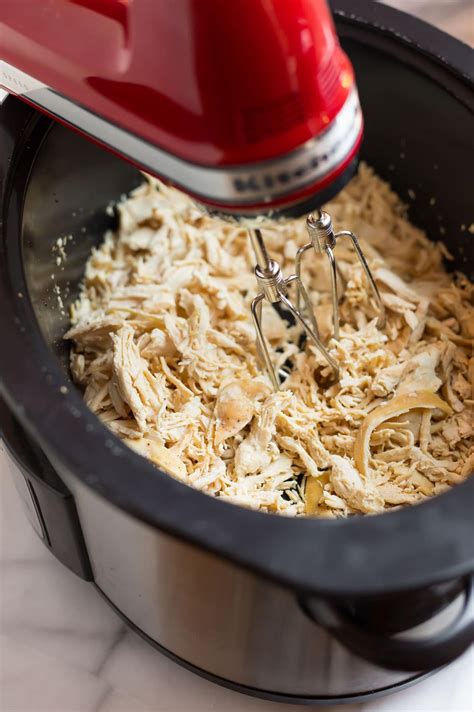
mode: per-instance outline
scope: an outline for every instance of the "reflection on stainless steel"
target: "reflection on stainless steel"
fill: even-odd
[[[358,659],[333,640],[325,631],[309,621],[300,608],[294,594],[276,585],[155,530],[118,510],[74,479],[67,477],[67,484],[73,490],[96,583],[115,606],[140,629],[166,649],[202,670],[235,683],[287,695],[320,696],[339,696],[366,692],[409,681],[414,675],[386,671]],[[416,634],[421,636],[453,619],[462,601],[456,601],[438,617],[417,628]]]

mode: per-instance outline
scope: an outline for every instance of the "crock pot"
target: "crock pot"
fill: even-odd
[[[459,656],[474,639],[473,573],[474,569],[474,478],[425,503],[382,515],[341,520],[293,519],[246,510],[214,499],[173,479],[124,446],[88,410],[68,374],[68,346],[61,338],[68,324],[67,307],[77,296],[87,256],[117,218],[104,208],[142,181],[134,168],[35,111],[14,97],[7,97],[0,111],[2,198],[2,230],[0,238],[0,363],[1,395],[0,422],[17,487],[30,520],[47,547],[78,576],[90,581],[128,623],[166,654],[201,675],[232,688],[271,699],[298,702],[338,702],[387,693],[415,681]],[[454,259],[448,266],[468,272],[472,264],[472,238],[466,230],[473,220],[472,167],[474,163],[473,52],[466,46],[408,15],[362,0],[338,0],[333,7],[338,32],[355,68],[367,129],[361,155],[410,203],[410,218],[434,239],[444,239]],[[71,235],[65,262],[57,267],[54,248],[58,237]]]

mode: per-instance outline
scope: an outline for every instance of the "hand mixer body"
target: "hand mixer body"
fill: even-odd
[[[292,209],[297,204],[308,207],[308,197],[316,204],[338,188],[351,171],[362,135],[362,120],[352,68],[339,45],[326,0],[34,0],[3,0],[0,12],[0,84],[47,113],[77,129],[145,169],[186,190],[205,204],[237,213],[268,211],[275,208]]]

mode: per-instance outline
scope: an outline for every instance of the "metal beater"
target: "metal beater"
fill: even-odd
[[[295,320],[304,330],[307,336],[323,356],[332,369],[335,381],[339,378],[339,368],[337,362],[329,353],[321,341],[317,324],[309,297],[298,274],[293,274],[286,278],[282,274],[281,267],[276,261],[269,258],[260,229],[256,228],[249,228],[249,233],[256,259],[255,275],[261,292],[252,300],[251,311],[256,331],[257,344],[267,372],[275,389],[278,390],[280,386],[279,380],[271,359],[266,339],[263,332],[262,309],[264,300],[273,305],[280,303],[285,307]],[[303,316],[299,308],[292,303],[288,296],[288,287],[293,284],[296,286],[297,304],[303,301],[308,320]]]
[[[333,337],[338,341],[340,325],[338,275],[345,288],[345,280],[337,266],[334,249],[339,238],[346,237],[350,239],[366,275],[379,311],[377,323],[377,328],[383,328],[385,324],[385,309],[375,281],[355,234],[350,231],[344,230],[335,233],[331,218],[328,213],[319,210],[316,215],[309,214],[306,221],[306,225],[310,241],[298,250],[295,261],[295,275],[301,284],[301,264],[303,255],[312,248],[318,254],[325,252],[328,258],[330,266],[333,321]],[[297,300],[297,309],[300,304]]]

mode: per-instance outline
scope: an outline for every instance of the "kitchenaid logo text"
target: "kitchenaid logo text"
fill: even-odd
[[[16,77],[9,73],[4,70],[2,70],[0,75],[2,82],[7,89],[14,90],[21,90],[22,92],[26,92],[30,89],[25,83],[21,81]]]
[[[289,186],[294,181],[298,181],[309,173],[315,170],[323,163],[327,161],[331,154],[322,156],[315,156],[299,167],[291,171],[287,170],[272,174],[270,173],[265,173],[258,175],[250,175],[246,177],[239,177],[234,179],[234,187],[239,193],[260,192],[264,189],[270,189],[279,186]]]
[[[22,71],[4,61],[0,60],[0,84],[6,88],[7,90],[19,95],[28,93],[35,89],[42,87],[43,85]]]
[[[289,157],[288,162],[295,164],[283,170],[279,169],[273,172],[267,171],[260,173],[253,173],[233,178],[233,187],[240,194],[248,193],[253,194],[279,187],[291,187],[293,183],[299,184],[304,177],[316,177],[321,173],[336,167],[331,164],[331,159],[339,150],[341,146],[356,129],[358,133],[360,122],[360,109],[357,104],[349,118],[348,124],[341,132],[341,123],[324,137],[326,145],[331,141],[330,133],[334,133],[334,140],[324,153],[302,156],[299,161],[293,157]],[[312,146],[306,150],[316,150],[318,146]],[[349,151],[351,146],[347,146]]]

